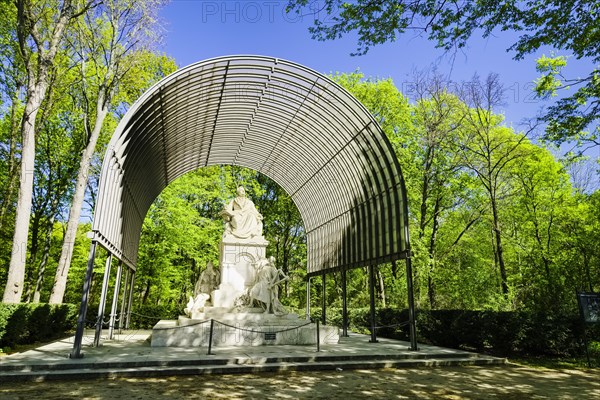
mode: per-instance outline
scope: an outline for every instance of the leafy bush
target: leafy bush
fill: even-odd
[[[440,346],[494,354],[500,356],[548,355],[553,356],[580,356],[585,353],[583,343],[584,327],[577,314],[548,314],[537,312],[504,312],[461,310],[422,310],[417,313],[417,329],[419,342]],[[376,309],[377,336],[409,341],[409,329],[407,325],[397,326],[408,320],[408,311],[389,308]],[[348,309],[350,330],[362,333],[370,333],[370,308]],[[342,326],[341,309],[327,309],[328,324]],[[600,340],[600,326],[587,326],[587,334],[590,341]]]
[[[67,332],[75,328],[78,311],[78,306],[71,304],[52,305],[46,304],[6,304],[0,303],[0,348],[7,347],[12,347],[18,344],[25,344],[54,339],[62,336]]]

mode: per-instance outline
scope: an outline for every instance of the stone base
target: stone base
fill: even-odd
[[[191,314],[190,318],[183,316],[179,317],[179,324],[185,324],[195,320],[196,322],[211,319],[227,322],[231,320],[238,321],[246,319],[255,321],[258,318],[264,317],[264,311],[262,308],[258,307],[247,308],[238,312],[231,307],[215,307],[207,306],[200,312],[195,312]],[[283,318],[290,317],[288,318],[298,319],[297,314],[289,314],[278,318]]]
[[[213,318],[213,346],[248,346],[271,345],[316,345],[316,325],[300,318],[295,314],[280,316],[255,312],[223,313],[219,310],[211,310],[210,312],[194,316],[205,318],[193,319],[181,316],[176,320],[161,320],[154,326],[151,339],[151,347],[199,347],[208,346],[211,325],[210,320],[212,316],[222,314],[220,319]],[[337,327],[320,325],[320,344],[334,344],[339,342],[339,332]]]
[[[248,239],[240,239],[229,236],[222,239],[219,250],[220,254],[220,258],[219,263],[221,271],[221,281],[219,287],[211,293],[211,300],[213,305],[217,307],[232,308],[234,307],[236,299],[246,293],[252,288],[256,281],[256,275],[255,264],[266,256],[266,249],[268,242],[262,236]]]

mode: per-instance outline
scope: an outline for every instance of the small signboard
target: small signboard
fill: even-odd
[[[271,341],[276,340],[276,333],[274,332],[265,332],[265,341]]]
[[[582,319],[587,323],[600,323],[600,293],[578,293],[577,295]]]

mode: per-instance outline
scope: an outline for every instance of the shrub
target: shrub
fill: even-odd
[[[0,303],[0,348],[7,347],[12,347],[18,344],[27,344],[54,339],[62,336],[67,332],[75,328],[78,309],[77,305],[67,304],[56,305],[40,304],[6,304]]]
[[[539,355],[562,356],[580,356],[584,354],[583,338],[584,326],[577,314],[550,314],[524,311],[506,312],[462,310],[422,310],[417,312],[417,329],[419,342],[440,346],[480,352],[486,352],[505,357],[519,355],[535,356]],[[376,324],[378,328],[377,336],[409,341],[409,329],[407,325],[396,326],[408,320],[408,311],[383,307],[376,310]],[[370,308],[348,309],[350,329],[364,334],[370,332]],[[341,326],[341,310],[329,308],[327,314],[329,324]],[[589,341],[600,340],[600,324],[595,326],[588,325],[587,333]]]

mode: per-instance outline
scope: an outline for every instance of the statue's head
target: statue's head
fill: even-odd
[[[214,265],[213,265],[212,261],[208,261],[207,266],[206,264],[206,269],[213,269]]]
[[[245,191],[244,187],[243,186],[239,186],[236,191],[237,195],[241,197],[244,197],[246,192]]]

